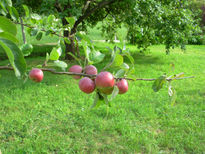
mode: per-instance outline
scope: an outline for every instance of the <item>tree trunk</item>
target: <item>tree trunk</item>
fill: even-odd
[[[69,60],[73,60],[74,58],[68,53],[73,53],[71,54],[76,55],[76,51],[75,48],[76,50],[74,39],[73,37],[69,37],[69,31],[65,30],[64,29],[63,36],[68,38],[70,40],[70,44],[69,44],[64,41],[66,49],[65,48],[65,52],[66,56],[65,54],[65,59]],[[64,17],[62,21],[63,25],[67,25],[68,24],[65,18]]]
[[[24,27],[22,18],[20,16],[21,27],[23,40],[24,44],[28,43],[27,42],[26,40]]]

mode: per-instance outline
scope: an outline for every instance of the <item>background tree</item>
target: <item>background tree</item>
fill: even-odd
[[[190,0],[190,5],[188,7],[192,12],[194,14],[194,18],[195,22],[199,25],[201,29],[197,31],[194,32],[192,37],[190,39],[189,37],[188,43],[191,44],[195,44],[200,45],[205,44],[205,38],[204,34],[205,30],[205,1],[201,0],[192,0],[191,2]]]

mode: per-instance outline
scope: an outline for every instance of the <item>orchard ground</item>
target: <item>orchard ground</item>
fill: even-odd
[[[150,52],[143,55],[138,53],[136,47],[131,45],[127,45],[135,59],[136,77],[143,78],[156,78],[166,72],[169,72],[171,63],[175,64],[175,69],[174,73],[184,72],[186,76],[190,76],[194,75],[195,79],[186,79],[179,81],[174,81],[173,84],[177,92],[177,98],[175,104],[171,104],[170,99],[168,95],[166,86],[160,91],[156,93],[152,90],[152,82],[144,81],[129,82],[129,90],[126,94],[117,96],[112,102],[112,107],[108,109],[105,105],[98,108],[90,109],[93,100],[94,94],[89,95],[82,93],[78,87],[78,81],[69,76],[63,75],[55,75],[48,72],[44,72],[44,80],[40,83],[35,83],[29,80],[25,84],[16,78],[13,71],[1,70],[0,87],[0,149],[2,153],[103,153],[203,153],[205,150],[205,78],[205,46],[187,46],[187,50],[185,53],[178,49],[172,50],[170,55],[167,56],[163,45],[159,45],[150,47]],[[35,65],[42,64],[45,58],[43,57],[26,58],[30,68]],[[97,42],[95,47],[108,54],[106,46],[113,47],[113,44]],[[45,56],[45,45],[40,46],[34,49],[37,54],[40,48]],[[107,56],[103,63],[96,66],[99,70],[105,66],[108,60]],[[4,65],[8,64],[8,60],[1,60],[0,65]],[[76,64],[75,62],[66,61],[69,66]],[[39,43],[48,43],[48,40],[43,40]],[[31,43],[37,44],[31,38]]]

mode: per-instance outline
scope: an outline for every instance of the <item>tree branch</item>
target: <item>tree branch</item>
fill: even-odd
[[[38,27],[27,25],[29,24],[25,24],[17,22],[13,22],[13,23],[25,26],[26,27],[33,29],[33,28],[37,28]],[[52,32],[50,33],[59,37],[66,38],[68,38],[63,36],[62,36],[56,33],[56,32]],[[39,29],[39,31],[46,32],[48,31],[45,29]]]
[[[52,74],[65,75],[77,75],[85,77],[94,78],[98,75],[92,75],[81,73],[65,72],[57,72],[53,69],[45,68],[41,68],[42,72],[43,71],[51,72]],[[145,78],[138,78],[134,79],[128,78],[124,77],[126,78],[114,78],[118,80],[123,79],[125,79],[131,81],[153,81],[158,79],[152,78],[149,79]],[[195,78],[194,76],[186,77],[177,77],[178,75],[174,78],[166,78],[167,81],[178,80],[184,79]],[[13,68],[8,66],[0,66],[0,70],[13,70]],[[181,72],[180,74],[182,74]]]
[[[118,0],[111,0],[107,1],[103,1],[98,3],[97,6],[96,6],[91,9],[87,8],[84,14],[81,16],[79,18],[75,23],[72,29],[71,30],[71,35],[75,33],[78,25],[85,19],[88,17],[97,10],[106,6],[107,5],[111,4],[117,1]]]
[[[90,4],[92,0],[87,0],[85,3],[84,8],[83,6],[82,12],[84,12],[88,9],[89,5]]]

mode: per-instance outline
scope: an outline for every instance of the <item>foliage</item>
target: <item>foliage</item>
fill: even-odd
[[[105,1],[99,0],[95,1],[77,0],[79,1],[63,0],[42,0],[38,2],[39,7],[38,9],[34,8],[33,9],[42,14],[50,15],[51,14],[55,15],[57,19],[60,19],[62,24],[69,29],[70,28],[70,33],[74,34],[78,31],[86,31],[87,27],[96,25],[99,21],[103,21],[103,25],[102,30],[107,39],[112,41],[116,35],[116,29],[124,24],[128,28],[127,38],[129,42],[133,44],[137,44],[141,50],[146,50],[147,47],[153,44],[160,44],[158,43],[166,44],[167,54],[170,50],[169,49],[176,46],[181,46],[184,50],[184,45],[187,44],[188,39],[192,37],[193,33],[195,36],[201,29],[197,26],[197,22],[193,21],[194,15],[190,10],[188,6],[189,6],[190,1],[184,0],[179,1],[177,0],[170,0],[166,1],[162,0],[158,1],[152,0],[115,0]],[[66,18],[76,19],[74,23],[73,22],[74,27],[67,27],[70,22]],[[35,0],[31,0],[30,4],[31,3]],[[65,31],[65,28],[60,30]]]
[[[145,49],[149,46],[153,44],[165,44],[168,53],[171,47],[180,46],[182,49],[186,43],[187,45],[187,39],[190,38],[195,31],[199,31],[199,27],[198,27],[193,19],[192,12],[188,9],[186,9],[188,2],[186,1],[168,1],[164,3],[157,1],[150,0],[148,1],[142,1],[136,6],[136,10],[139,10],[135,13],[137,18],[132,19],[131,15],[126,21],[128,25],[133,25],[129,28],[128,35],[128,40],[130,40],[130,43],[138,44],[140,48]],[[138,15],[138,12],[142,12],[141,15]],[[147,10],[151,10],[148,13]]]
[[[189,6],[188,7],[193,13],[194,14],[194,18],[196,22],[200,23],[201,31],[198,31],[194,32],[193,37],[191,37],[188,41],[189,44],[195,44],[200,45],[204,44],[205,40],[204,39],[205,24],[205,2],[202,0],[192,0]]]

